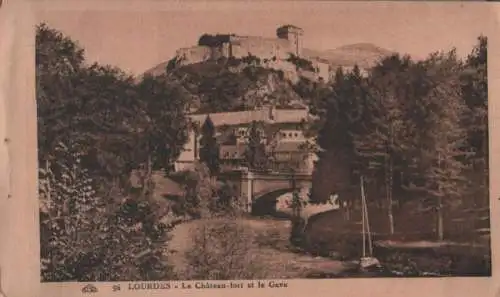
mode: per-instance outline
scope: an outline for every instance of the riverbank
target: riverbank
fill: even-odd
[[[456,276],[491,276],[491,261],[489,255],[489,245],[485,243],[471,244],[447,242],[417,241],[410,242],[379,240],[374,244],[374,254],[382,264],[383,269],[369,272],[359,272],[356,264],[357,256],[349,257],[341,257],[338,252],[332,251],[314,252],[291,245],[290,240],[291,221],[269,218],[242,218],[237,220],[238,224],[252,231],[251,240],[253,244],[249,252],[252,262],[265,268],[263,278],[283,279],[298,278],[330,278],[363,277],[433,277]],[[169,257],[177,275],[185,275],[185,271],[189,264],[186,259],[186,252],[193,247],[192,234],[197,227],[207,225],[207,221],[199,221],[181,223],[172,230],[172,238],[168,245]],[[357,249],[362,244],[350,242],[345,248]],[[210,222],[225,220],[216,219]]]

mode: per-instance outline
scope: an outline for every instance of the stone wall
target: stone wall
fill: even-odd
[[[247,56],[249,53],[262,59],[272,59],[274,56],[277,59],[285,59],[288,57],[288,53],[293,50],[293,49],[289,41],[284,39],[270,38],[247,36],[231,36],[230,41],[230,54],[234,57],[239,58]]]
[[[275,38],[270,38],[247,36],[231,36],[229,41],[217,47],[212,47],[204,45],[200,45],[187,48],[182,48],[177,51],[176,55],[182,65],[197,63],[206,61],[212,59],[217,59],[221,57],[229,57],[242,58],[248,56],[250,54],[258,57],[262,60],[266,59],[269,62],[273,61],[277,64],[271,66],[279,68],[277,61],[288,59],[290,52],[295,54],[295,50],[293,46],[288,40]]]
[[[316,69],[317,67],[317,73],[318,77],[322,78],[323,80],[328,81],[330,77],[330,66],[328,63],[319,61],[313,61],[313,65]]]
[[[180,64],[183,65],[193,64],[203,62],[211,59],[214,55],[214,49],[207,46],[195,46],[191,47],[178,49],[176,53],[176,56]]]

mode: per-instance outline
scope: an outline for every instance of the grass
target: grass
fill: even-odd
[[[288,278],[303,278],[315,273],[337,273],[345,269],[342,262],[320,257],[314,257],[293,249],[289,244],[290,227],[287,221],[280,221],[269,219],[252,219],[247,218],[239,220],[235,223],[241,227],[240,232],[246,232],[245,236],[239,236],[248,241],[248,247],[243,247],[248,255],[244,257],[238,256],[238,260],[243,261],[251,260],[256,274],[252,275],[238,271],[232,274],[245,275],[249,278],[283,279]],[[189,222],[177,226],[173,231],[173,237],[169,244],[170,251],[176,250],[170,257],[177,273],[182,279],[192,279],[188,272],[190,264],[186,252],[191,251],[194,246],[193,234],[196,234],[195,230],[201,226],[205,226],[216,223],[226,223],[225,219],[213,219],[208,221],[202,220]],[[217,256],[217,251],[209,251],[208,254]],[[234,253],[226,251],[225,258]],[[236,245],[241,245],[239,241],[230,243]],[[219,241],[215,239],[212,244]],[[235,267],[240,266],[233,263]],[[224,280],[230,278],[226,276]]]

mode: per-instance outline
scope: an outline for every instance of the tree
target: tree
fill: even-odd
[[[78,83],[78,73],[84,65],[84,50],[69,38],[65,36],[61,33],[48,27],[46,24],[42,23],[36,27],[36,48],[35,52],[36,66],[36,92],[37,108],[38,148],[39,161],[41,161],[52,151],[59,141],[67,136],[69,119],[73,116],[77,104],[75,95],[76,91],[74,85]]]
[[[210,178],[210,172],[205,163],[196,163],[193,170],[185,172],[183,183],[185,187],[185,195],[178,201],[174,205],[173,209],[176,215],[184,216],[188,219],[210,218],[217,210],[216,189]]]
[[[218,195],[217,200],[217,210],[222,213],[226,216],[233,217],[241,215],[242,213],[246,211],[245,203],[240,196],[236,186],[226,182],[224,182],[217,190]]]
[[[306,202],[302,199],[301,199],[299,190],[296,184],[296,178],[295,173],[292,169],[290,179],[292,191],[292,200],[290,205],[292,212],[292,228],[291,232],[290,241],[294,244],[300,244],[300,240],[303,238],[303,234],[305,223],[302,219],[301,216],[302,209],[306,206]]]
[[[151,192],[151,179],[153,170],[162,170],[166,173],[170,172],[171,165],[178,157],[182,149],[188,138],[187,130],[189,124],[184,113],[187,101],[187,96],[182,87],[169,81],[166,75],[160,76],[145,76],[137,87],[140,100],[142,100],[146,120],[137,141],[137,152],[136,157],[143,165],[145,175],[143,175],[143,187],[144,193]]]
[[[206,62],[201,65],[193,72],[189,72],[193,66],[184,67],[178,71],[177,75],[187,76],[187,82],[184,82],[185,85],[189,83],[189,89],[198,97],[201,102],[201,106],[204,112],[218,112],[230,110],[240,107],[243,104],[241,98],[253,84],[250,78],[243,72],[236,72],[230,71],[226,65],[213,62]],[[183,72],[188,72],[187,75]]]
[[[151,216],[154,212],[144,203],[142,207],[142,213],[131,211],[124,211],[130,203],[114,205],[95,191],[96,182],[81,165],[82,152],[76,147],[69,147],[60,142],[52,153],[52,162],[47,162],[45,167],[40,167],[40,221],[42,277],[43,281],[117,281],[146,279],[161,280],[171,276],[161,250],[153,241],[160,241],[162,246],[165,245],[167,226],[160,224]],[[145,265],[149,266],[147,270],[141,269]]]
[[[72,114],[72,118],[68,120],[69,130],[69,138],[73,142],[77,142],[87,147],[87,153],[84,159],[84,166],[92,170],[93,176],[99,176],[108,181],[115,179],[127,179],[131,171],[139,165],[136,161],[135,152],[138,148],[137,141],[147,123],[146,111],[137,95],[135,84],[133,78],[117,68],[94,64],[81,70],[79,74],[80,81],[77,87],[78,104]]]
[[[220,165],[219,148],[215,134],[216,134],[215,127],[210,117],[208,115],[201,129],[200,152],[200,161],[206,164],[209,169],[212,176],[216,175],[218,173]]]
[[[351,186],[353,181],[352,177],[357,167],[353,136],[360,132],[365,122],[365,109],[367,97],[365,81],[360,73],[359,68],[355,67],[353,72],[345,74],[341,67],[337,69],[329,94],[314,103],[314,109],[318,118],[316,123],[318,134],[316,141],[319,149],[317,166],[314,171],[313,187],[312,192],[313,200],[326,200],[334,192],[339,193],[340,199],[346,199],[347,205],[347,214],[352,206]]]
[[[39,160],[43,163],[47,155],[52,151],[57,143],[63,142],[69,145],[77,144],[85,147],[86,153],[82,160],[86,168],[92,169],[92,176],[110,180],[119,176],[128,176],[129,169],[127,165],[132,163],[131,155],[127,156],[122,153],[132,151],[124,147],[133,148],[133,130],[143,118],[134,89],[133,78],[116,68],[94,64],[89,66],[85,64],[84,51],[72,40],[56,30],[48,28],[44,23],[37,27],[36,46],[36,62]]]
[[[365,109],[364,125],[362,131],[352,136],[354,141],[354,149],[362,164],[360,168],[365,176],[369,177],[375,183],[382,182],[385,186],[386,205],[389,225],[389,233],[394,234],[393,202],[394,182],[395,172],[401,171],[405,166],[401,163],[404,151],[408,146],[411,130],[407,124],[404,107],[407,100],[411,100],[405,86],[409,79],[409,72],[411,65],[409,57],[400,58],[399,55],[394,55],[383,60],[373,69],[369,79],[368,93],[369,99],[364,101]],[[361,80],[357,79],[355,81],[361,84]]]
[[[444,54],[433,54],[419,65],[425,72],[425,84],[427,92],[416,98],[414,114],[411,120],[415,123],[418,133],[414,139],[413,159],[410,165],[416,174],[412,179],[411,188],[421,190],[429,199],[436,212],[437,224],[437,236],[440,241],[444,238],[443,214],[446,207],[459,203],[459,199],[463,193],[464,179],[463,173],[464,165],[461,159],[465,155],[464,148],[465,131],[461,124],[461,119],[465,110],[465,105],[461,94],[459,76],[462,68],[456,57],[455,51]]]
[[[258,122],[253,121],[250,126],[248,130],[248,145],[246,150],[244,154],[245,160],[250,170],[262,170],[266,168],[267,164],[267,157],[265,145],[262,141],[261,136],[261,128]]]
[[[147,110],[138,96],[132,77],[113,67],[85,64],[82,50],[69,38],[43,24],[37,27],[36,49],[39,150],[40,214],[42,269],[42,276],[45,281],[107,281],[149,279],[164,279],[169,272],[162,252],[167,240],[168,227],[158,222],[159,208],[149,200],[138,203],[129,197],[131,193],[119,181],[128,180],[131,169],[143,160],[137,158],[141,145],[136,145],[147,123]]]
[[[489,183],[489,162],[488,129],[488,89],[487,66],[487,38],[484,36],[480,36],[477,43],[472,52],[467,58],[465,62],[465,68],[462,77],[462,93],[468,110],[464,118],[464,124],[468,129],[468,141],[474,153],[473,160],[473,167],[475,172],[479,172],[480,178],[478,182],[474,177],[473,187],[479,184],[479,192],[482,199],[481,204],[488,205]],[[475,196],[477,192],[471,194]]]
[[[264,269],[264,265],[259,256],[254,255],[254,251],[258,246],[255,237],[254,230],[250,227],[233,218],[227,218],[222,220],[200,221],[195,224],[191,230],[190,236],[193,243],[190,248],[186,253],[186,259],[188,263],[188,267],[183,277],[186,279],[203,280],[254,279],[262,279],[268,276],[269,269]]]

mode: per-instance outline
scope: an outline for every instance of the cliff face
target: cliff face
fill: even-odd
[[[169,74],[182,84],[185,89],[193,95],[194,101],[191,105],[195,107],[195,112],[207,113],[231,111],[253,109],[268,105],[273,105],[279,107],[293,107],[301,104],[303,100],[295,91],[292,83],[286,76],[284,72],[259,65],[255,62],[222,59],[217,61],[210,61],[182,66],[172,70]]]

